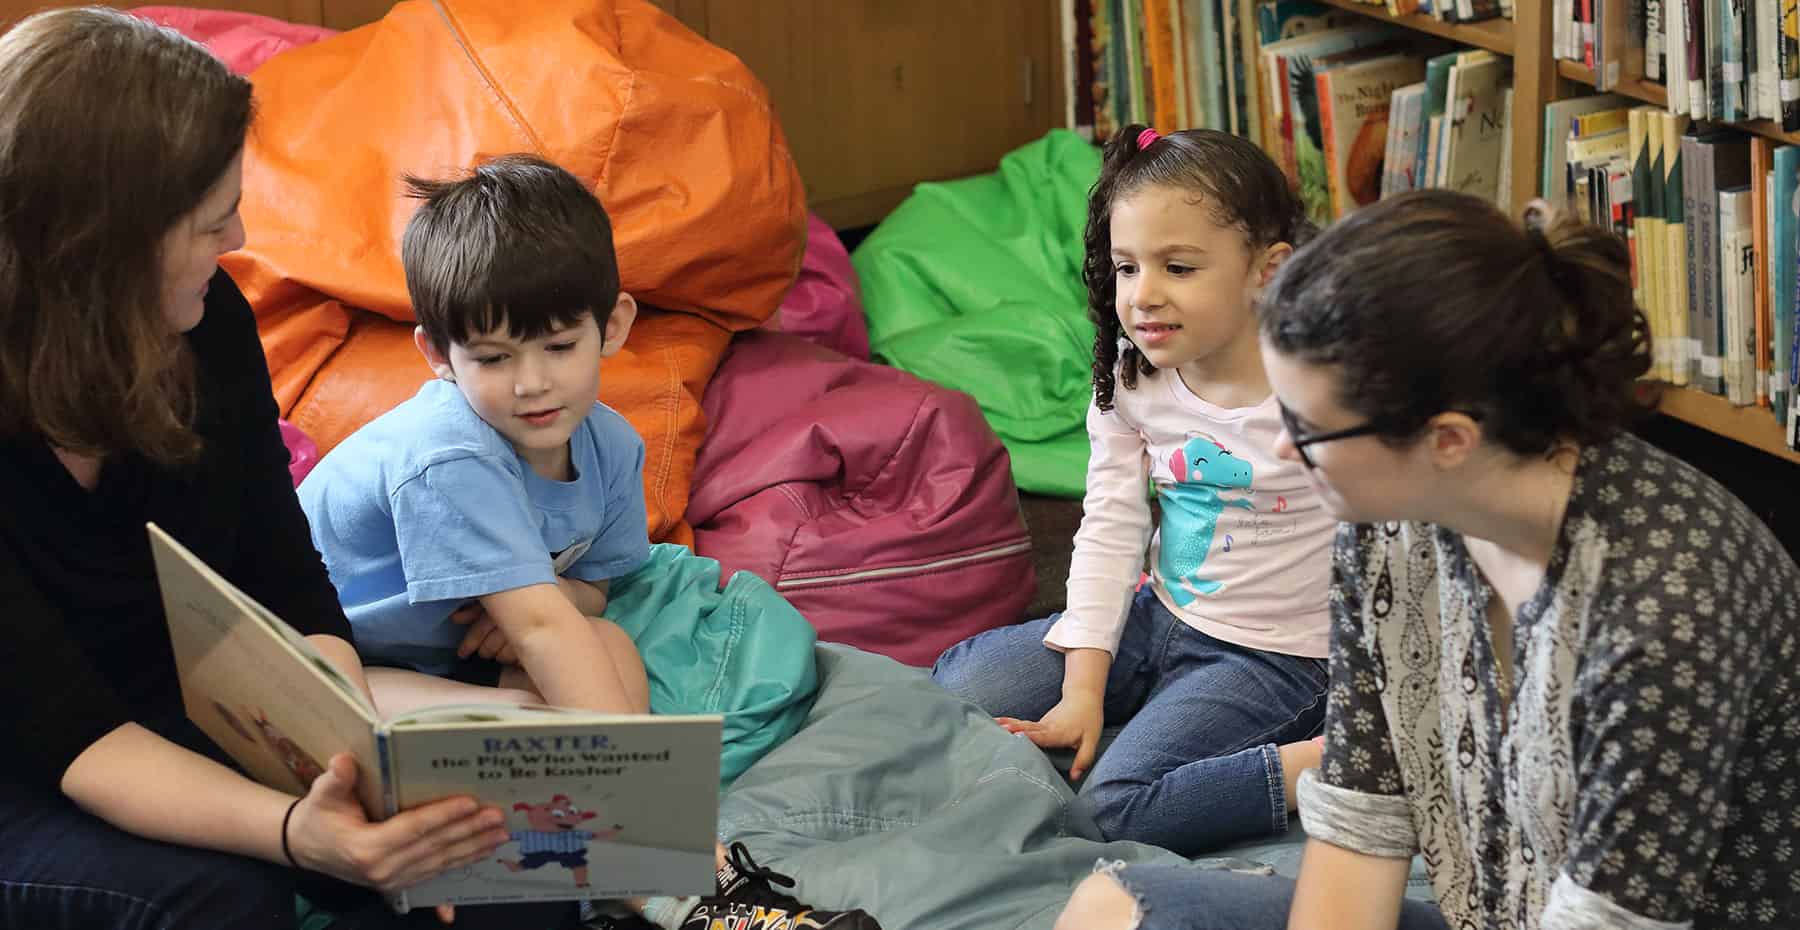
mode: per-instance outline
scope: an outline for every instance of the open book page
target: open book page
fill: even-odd
[[[334,754],[348,751],[358,760],[358,797],[372,819],[385,816],[380,763],[374,731],[377,716],[365,697],[294,629],[226,581],[159,528],[151,524],[149,530],[187,716],[255,779],[283,791],[301,795]]]
[[[712,892],[722,720],[716,716],[637,716],[595,715],[527,705],[477,705],[433,708],[395,719],[386,727],[392,772],[401,809],[450,795],[471,793],[507,812],[511,840],[488,859],[407,889],[406,906],[660,895],[700,895]]]

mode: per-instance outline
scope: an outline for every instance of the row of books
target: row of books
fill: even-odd
[[[1442,42],[1375,24],[1322,30],[1265,45],[1259,52],[1271,98],[1263,144],[1295,182],[1311,218],[1324,224],[1381,197],[1421,187],[1447,187],[1504,203],[1510,196],[1511,68],[1507,59],[1482,50],[1445,51]]]
[[[1237,0],[1060,0],[1067,66],[1068,125],[1096,140],[1108,138],[1124,125],[1143,122],[1170,131],[1180,128],[1213,128],[1251,136],[1258,131],[1244,58],[1243,25]]]
[[[1764,119],[1778,122],[1784,131],[1800,130],[1800,25],[1793,0],[1553,0],[1553,45],[1556,57],[1581,62],[1594,69],[1597,90],[1613,90],[1621,79],[1637,75],[1667,88],[1669,110],[1698,120],[1737,121]]]
[[[1358,0],[1365,4],[1384,8],[1391,15],[1399,16],[1417,13],[1431,16],[1443,22],[1456,23],[1473,22],[1497,18],[1513,18],[1513,0]]]
[[[1632,252],[1634,293],[1649,319],[1656,351],[1652,378],[1720,395],[1740,406],[1761,405],[1792,428],[1793,391],[1800,295],[1800,148],[1790,146],[1610,95],[1559,101],[1546,107],[1545,197],[1628,239]]]

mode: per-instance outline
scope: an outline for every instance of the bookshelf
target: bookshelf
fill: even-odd
[[[1513,58],[1514,89],[1512,153],[1512,209],[1515,214],[1537,195],[1542,168],[1543,106],[1564,97],[1593,93],[1594,77],[1592,70],[1574,62],[1554,58],[1552,46],[1553,28],[1547,0],[1521,0],[1514,4],[1515,20],[1498,19],[1466,24],[1445,23],[1424,14],[1390,15],[1383,4],[1354,0],[1318,0],[1326,5]],[[1765,407],[1735,407],[1723,398],[1690,388],[1662,386],[1661,413],[1790,462],[1800,463],[1800,454],[1788,449],[1781,426]],[[1626,75],[1612,92],[1659,106],[1668,105],[1664,88],[1637,75]],[[1800,132],[1785,133],[1767,119],[1734,124],[1743,130],[1784,143],[1800,145]]]
[[[1496,19],[1467,24],[1444,23],[1431,16],[1416,13],[1397,16],[1387,13],[1383,5],[1366,3],[1359,0],[1318,0],[1323,4],[1354,12],[1370,18],[1449,39],[1455,42],[1485,49],[1511,57],[1515,49],[1513,20]]]
[[[1768,409],[1753,406],[1745,407],[1734,406],[1723,397],[1688,388],[1661,385],[1663,393],[1659,407],[1660,413],[1705,429],[1715,434],[1755,448],[1794,463],[1800,463],[1800,454],[1788,448],[1780,427]]]
[[[1646,80],[1638,76],[1626,76],[1610,92],[1665,108],[1667,104],[1667,92],[1663,85]],[[1765,119],[1759,119],[1728,124],[1744,131],[1771,139],[1779,143],[1800,145],[1800,132],[1783,132],[1779,125]],[[1575,62],[1564,60],[1558,62],[1558,76],[1581,86],[1580,93],[1592,93],[1595,82],[1592,70]]]
[[[1800,454],[1788,448],[1782,428],[1768,409],[1754,406],[1736,407],[1724,398],[1703,391],[1670,385],[1664,387],[1658,412],[1792,462],[1800,463]],[[1646,80],[1640,75],[1625,75],[1609,92],[1661,107],[1667,107],[1667,93],[1664,85]],[[1593,93],[1596,81],[1592,70],[1576,62],[1562,60],[1557,62],[1557,75],[1571,85],[1571,92],[1559,96]],[[1730,124],[1737,128],[1785,144],[1800,144],[1800,132],[1783,132],[1778,125],[1768,120],[1755,120]]]
[[[1387,12],[1384,3],[1359,0],[1318,0],[1324,4],[1396,26],[1444,38],[1457,43],[1488,50],[1513,59],[1513,98],[1511,152],[1511,203],[1505,205],[1516,215],[1536,196],[1542,165],[1543,107],[1556,98],[1558,73],[1551,52],[1552,24],[1547,0],[1521,0],[1515,3],[1515,20],[1499,19],[1459,24],[1442,22],[1429,15],[1411,14],[1396,16]]]

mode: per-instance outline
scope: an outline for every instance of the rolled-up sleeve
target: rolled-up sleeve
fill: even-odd
[[[1331,620],[1330,679],[1327,702],[1325,750],[1321,768],[1303,773],[1297,791],[1302,819],[1309,836],[1355,852],[1391,858],[1408,858],[1418,850],[1417,834],[1392,743],[1391,729],[1381,699],[1382,680],[1371,634],[1365,636],[1365,620],[1375,605],[1363,576],[1372,548],[1383,543],[1373,526],[1341,524],[1334,548],[1330,604]]]

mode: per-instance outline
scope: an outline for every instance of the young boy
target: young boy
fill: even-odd
[[[435,703],[521,699],[610,712],[647,713],[648,687],[642,661],[628,635],[603,618],[608,580],[641,566],[649,551],[642,484],[643,442],[620,415],[596,401],[602,361],[621,349],[637,312],[632,296],[621,291],[609,220],[601,204],[574,176],[537,157],[517,155],[490,160],[459,181],[408,180],[411,193],[424,201],[406,228],[401,255],[416,318],[415,342],[438,379],[351,436],[320,461],[299,490],[302,504],[365,659],[393,668],[370,668],[369,685],[384,716]],[[815,912],[770,887],[770,876],[736,846],[728,863],[720,850],[719,894],[704,899],[641,901],[644,916],[670,930],[707,926],[716,918],[772,917],[771,926],[813,926],[835,930],[879,930],[863,911]],[[615,926],[643,925],[631,916]]]

